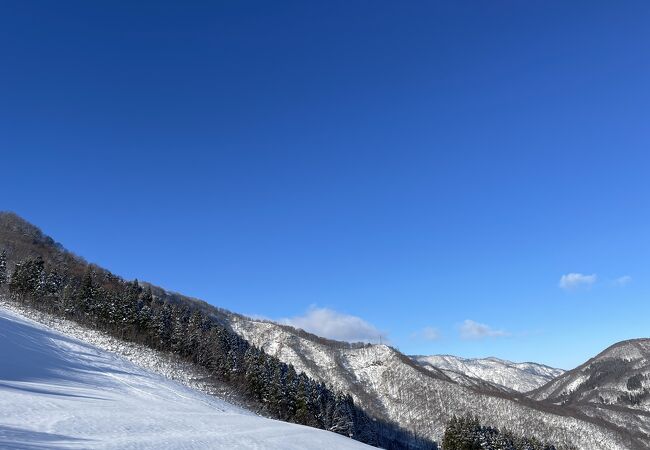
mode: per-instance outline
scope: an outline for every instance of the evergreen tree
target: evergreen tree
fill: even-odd
[[[16,265],[9,284],[9,289],[13,296],[24,302],[32,299],[38,293],[43,291],[44,267],[44,260],[40,257],[33,259],[29,259]]]
[[[269,412],[282,420],[287,420],[287,404],[284,389],[286,382],[286,366],[282,364],[276,359],[269,359],[269,379],[267,384],[268,394],[268,406]]]
[[[170,337],[171,341],[171,348],[173,352],[183,355],[186,355],[188,315],[187,309],[173,308],[172,316],[173,320],[171,335]]]
[[[94,310],[95,288],[93,278],[93,271],[89,267],[86,271],[82,280],[80,288],[77,293],[77,304],[81,312],[92,315]]]
[[[153,296],[152,291],[150,286],[146,286],[148,287],[142,292],[141,299],[144,304],[151,305],[153,302]],[[130,288],[133,292],[139,292],[140,290],[137,279],[136,279]]]
[[[151,342],[152,327],[152,318],[153,314],[151,309],[149,305],[144,304],[138,312],[137,316],[136,323],[140,332],[141,340],[148,344]]]
[[[7,280],[7,263],[6,252],[7,251],[3,250],[0,253],[0,287],[4,286],[6,284]]]
[[[295,422],[313,427],[318,426],[317,411],[315,411],[317,404],[316,400],[312,394],[312,385],[314,384],[304,373],[300,373],[297,380],[296,401]]]
[[[75,301],[77,297],[74,286],[70,283],[66,283],[59,296],[58,302],[58,308],[61,313],[65,317],[72,317],[76,310],[76,303]]]
[[[156,347],[162,350],[166,350],[169,349],[172,327],[172,319],[171,308],[168,303],[164,303],[162,306],[155,309],[152,316],[152,330],[156,339]]]
[[[187,330],[185,337],[184,354],[193,355],[199,348],[199,347],[204,329],[204,324],[202,316],[198,311],[194,311],[188,319]]]
[[[343,435],[351,437],[354,435],[354,403],[352,397],[348,394],[337,393],[335,400],[332,423],[330,430]]]
[[[472,416],[458,417],[453,416],[448,425],[443,436],[442,447],[445,450],[555,450],[554,445],[543,443],[534,437],[516,436],[506,430],[500,431],[496,428],[481,426],[477,417]]]
[[[138,313],[142,306],[139,299],[141,289],[136,280],[131,283],[127,283],[127,287],[123,291],[117,298],[117,312],[116,323],[123,325],[130,326],[135,325],[138,321]]]

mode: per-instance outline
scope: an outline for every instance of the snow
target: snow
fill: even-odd
[[[574,408],[592,417],[604,420],[638,435],[645,439],[646,448],[650,448],[650,339],[635,339],[616,343],[579,367],[566,373],[554,381],[531,393],[532,398]],[[628,386],[633,377],[637,379],[638,387]]]
[[[331,448],[351,450],[371,447],[333,433],[264,418],[212,396],[205,394],[142,368],[115,354],[54,330],[0,306],[0,448],[7,449],[231,449],[314,449]]]
[[[480,359],[464,358],[448,355],[433,355],[431,356],[412,356],[413,360],[427,369],[434,368],[442,370],[454,380],[460,381],[457,374],[469,376],[495,384],[517,392],[527,392],[540,387],[555,378],[563,374],[563,370],[549,367],[541,364],[531,363],[516,363],[492,357]]]
[[[338,390],[349,392],[359,405],[422,435],[439,442],[452,415],[463,415],[467,413],[478,416],[482,423],[507,429],[521,435],[532,435],[562,445],[572,445],[580,449],[602,450],[648,448],[626,444],[626,437],[604,424],[595,423],[572,415],[570,411],[551,410],[542,404],[536,404],[519,394],[485,389],[451,380],[443,374],[437,374],[435,368],[419,368],[406,357],[386,345],[372,345],[353,347],[332,343],[271,322],[232,315],[228,318],[232,329],[250,342],[315,379],[323,381]],[[459,372],[458,376],[469,378]]]
[[[0,297],[0,308],[4,308],[21,316],[27,317],[65,335],[76,338],[111,353],[116,354],[140,367],[169,379],[177,381],[186,386],[218,397],[230,403],[245,405],[246,401],[239,396],[226,385],[220,385],[214,380],[207,382],[208,372],[191,366],[171,354],[157,351],[142,345],[121,340],[100,331],[91,329],[69,320],[21,306],[15,303],[7,301]]]

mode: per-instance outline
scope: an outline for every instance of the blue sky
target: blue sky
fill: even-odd
[[[405,353],[446,353],[538,361],[565,368],[573,367],[618,340],[649,335],[650,161],[648,154],[650,114],[650,5],[646,2],[407,2],[359,1],[309,2],[20,2],[0,5],[0,175],[4,188],[0,208],[17,212],[75,252],[127,278],[137,277],[238,312],[284,320],[336,336],[370,336],[378,330]]]

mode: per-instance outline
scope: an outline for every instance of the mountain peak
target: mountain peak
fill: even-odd
[[[580,366],[567,372],[531,393],[532,398],[558,404],[568,404],[572,405],[585,404],[610,405],[644,411],[650,413],[650,339],[640,338],[618,342],[612,345]]]

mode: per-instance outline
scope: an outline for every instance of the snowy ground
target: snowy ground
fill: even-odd
[[[333,433],[262,418],[235,406],[138,367],[117,355],[55,331],[0,306],[0,448],[7,449],[293,449],[368,449],[373,448]]]

